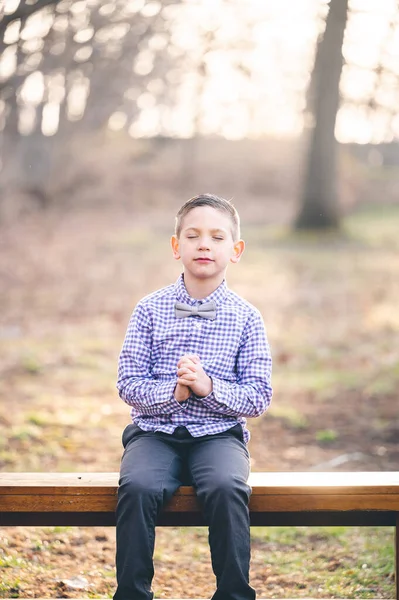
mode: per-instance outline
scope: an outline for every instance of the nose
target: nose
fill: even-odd
[[[210,246],[209,240],[208,239],[204,237],[205,238],[199,238],[199,242],[198,247],[199,250],[209,250]]]

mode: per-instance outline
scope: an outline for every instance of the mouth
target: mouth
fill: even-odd
[[[215,262],[212,259],[204,257],[201,257],[193,260],[198,263],[203,263],[203,264]]]

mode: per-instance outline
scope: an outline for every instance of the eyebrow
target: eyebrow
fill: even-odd
[[[215,228],[210,230],[211,233],[228,233],[228,231],[224,229],[219,228]],[[192,230],[190,231],[200,232],[200,228],[199,230],[198,228],[189,226],[183,230],[188,231]]]

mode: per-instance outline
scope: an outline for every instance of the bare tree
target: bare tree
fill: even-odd
[[[0,14],[0,49],[14,55],[13,69],[0,79],[0,111],[4,120],[0,125],[1,196],[5,196],[4,190],[18,190],[37,200],[39,205],[46,206],[50,202],[47,189],[58,160],[64,160],[64,154],[77,131],[82,135],[89,135],[106,129],[109,117],[116,111],[125,111],[128,124],[140,110],[134,101],[125,102],[125,92],[131,87],[139,95],[153,79],[163,77],[170,66],[169,54],[156,49],[152,52],[153,64],[145,73],[135,72],[133,64],[139,52],[148,50],[152,37],[162,35],[169,45],[170,39],[162,11],[137,13],[127,10],[123,0],[113,0],[104,7],[103,3],[60,2],[56,0],[39,0],[34,4],[23,0],[12,14]],[[41,75],[42,98],[32,100],[24,95],[24,86],[28,77],[35,72]],[[39,16],[40,10],[48,25],[28,44],[25,29],[33,16]],[[53,129],[49,132],[42,129],[46,108],[53,108],[58,105],[58,118],[52,117]],[[34,116],[27,130],[21,131],[21,116],[26,106]],[[167,101],[160,91],[157,97],[164,105]],[[79,88],[71,102],[74,88]],[[167,6],[171,0],[164,0],[163,7]],[[70,110],[72,104],[75,112]]]
[[[305,170],[305,178],[301,196],[300,209],[295,222],[295,229],[312,229],[335,228],[339,226],[339,207],[337,187],[337,143],[335,137],[335,126],[340,98],[339,87],[343,64],[342,46],[348,15],[348,0],[331,0],[324,33],[318,44],[312,81],[314,97],[314,127],[311,134],[309,150]]]

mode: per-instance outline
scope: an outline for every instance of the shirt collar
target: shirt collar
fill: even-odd
[[[184,276],[182,273],[177,280],[175,284],[175,289],[176,297],[177,301],[187,303],[191,305],[212,301],[214,301],[217,307],[224,300],[227,295],[228,289],[227,284],[225,280],[221,283],[217,289],[205,298],[200,300],[192,298],[188,293],[184,283]]]

